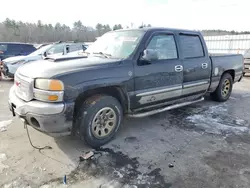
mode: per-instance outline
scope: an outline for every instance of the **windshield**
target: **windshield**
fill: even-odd
[[[30,54],[28,55],[30,56],[34,56],[43,54],[45,51],[51,47],[52,47],[52,44],[44,46]]]
[[[91,45],[90,45],[86,51],[88,53],[93,54],[97,54],[101,55],[103,54],[109,56],[107,57],[116,58],[126,58],[133,53],[144,33],[144,31],[138,31],[132,30],[130,31],[122,31],[110,32],[105,34],[101,37],[97,39],[98,40]]]

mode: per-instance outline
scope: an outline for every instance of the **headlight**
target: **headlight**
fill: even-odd
[[[63,82],[59,80],[45,79],[36,79],[35,82],[35,88],[43,90],[52,91],[62,91],[64,90],[64,86]]]
[[[49,102],[59,102],[63,101],[64,90],[64,86],[63,82],[59,80],[47,79],[37,79],[35,80],[34,91],[34,98],[38,100]]]

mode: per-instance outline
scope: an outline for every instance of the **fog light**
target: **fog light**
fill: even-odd
[[[56,95],[50,95],[38,93],[34,93],[35,98],[43,101],[57,101],[59,97]]]
[[[48,95],[48,100],[51,101],[57,101],[58,100],[58,96],[56,95],[50,95],[49,97]]]

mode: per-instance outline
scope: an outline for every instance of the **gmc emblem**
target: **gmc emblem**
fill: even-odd
[[[15,83],[17,87],[18,85],[18,88],[21,84],[21,83],[17,81]]]

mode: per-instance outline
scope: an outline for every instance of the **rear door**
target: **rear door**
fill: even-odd
[[[211,63],[210,59],[204,49],[203,46],[204,45],[200,36],[195,34],[190,34],[180,33],[179,35],[179,39],[181,50],[181,55],[183,66],[183,86],[182,97],[190,95],[201,94],[205,93],[209,86],[210,81],[211,69]]]
[[[144,64],[139,61],[135,67],[135,77],[134,75],[135,83],[135,99],[136,103],[131,104],[131,108],[143,107],[144,106],[152,105],[166,101],[170,101],[174,98],[177,98],[181,96],[182,90],[183,73],[182,70],[182,63],[178,56],[177,47],[174,34],[166,32],[157,32],[152,34],[149,40],[146,45],[146,49],[156,50],[158,54],[158,58],[149,62],[149,63]]]

